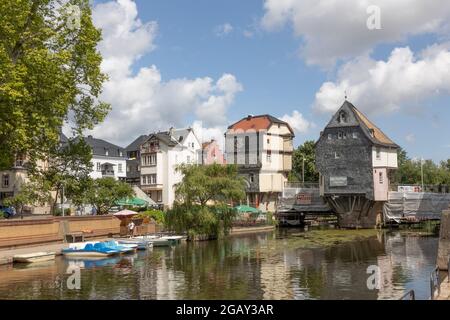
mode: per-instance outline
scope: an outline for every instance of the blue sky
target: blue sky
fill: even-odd
[[[373,1],[381,6],[381,30],[368,30],[365,23],[369,14],[355,5],[362,2],[355,0],[352,7],[338,6],[336,14],[316,6],[317,2],[306,0],[290,5],[290,1],[259,0],[195,1],[169,0],[162,1],[142,0],[122,0],[118,1],[95,1],[96,20],[102,29],[111,30],[106,36],[117,49],[101,49],[107,60],[113,61],[106,70],[116,72],[102,98],[112,104],[114,112],[95,133],[125,146],[139,134],[171,126],[188,126],[201,119],[213,137],[223,131],[226,125],[247,115],[268,113],[292,122],[296,130],[296,146],[307,139],[316,140],[333,113],[343,102],[345,88],[351,101],[412,157],[430,158],[436,161],[450,158],[450,135],[446,124],[450,122],[450,56],[446,22],[450,17],[450,4],[437,0],[445,8],[430,5],[426,10],[419,7],[407,18],[398,18],[394,7],[384,0]],[[129,116],[131,125],[121,127],[120,133],[104,129],[122,121]],[[314,10],[323,20],[302,15],[306,10]],[[151,75],[140,81],[139,72],[152,67]],[[138,97],[147,87],[152,93],[146,96]],[[127,30],[119,37],[114,35],[123,21],[120,31]],[[227,85],[221,87],[220,80],[224,75]],[[114,69],[128,64],[128,71]],[[147,119],[135,115],[143,112],[149,115]],[[98,3],[109,4],[111,7],[100,7]],[[135,48],[134,43],[147,45]],[[207,115],[200,110],[208,107]],[[411,0],[410,5],[420,2]]]

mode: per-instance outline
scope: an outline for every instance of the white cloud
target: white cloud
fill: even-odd
[[[224,24],[216,26],[214,29],[214,32],[216,36],[221,37],[225,36],[229,34],[233,31],[234,28],[233,27],[230,23],[224,23]]]
[[[303,41],[303,46],[301,52],[308,64],[317,64],[328,67],[333,65],[337,59],[344,59],[369,53],[378,43],[390,43],[404,40],[406,36],[430,33],[445,34],[449,31],[450,7],[447,0],[435,0],[431,1],[415,0],[348,0],[344,1],[328,0],[265,0],[264,5],[265,14],[261,20],[262,27],[267,30],[276,30],[286,25],[291,25],[296,36],[301,37]],[[381,30],[368,30],[367,21],[370,15],[366,11],[371,4],[380,7],[381,13]]]
[[[228,109],[233,102],[236,94],[242,90],[242,86],[232,74],[224,74],[216,80],[206,76],[193,79],[181,78],[164,80],[159,69],[154,65],[140,68],[137,72],[133,72],[134,63],[144,55],[155,49],[154,41],[157,33],[157,23],[153,21],[144,23],[139,20],[136,4],[130,0],[118,0],[96,5],[93,11],[95,25],[103,29],[103,41],[98,45],[103,57],[102,70],[109,74],[109,79],[104,85],[104,89],[101,97],[103,101],[111,103],[112,110],[103,123],[96,127],[91,133],[97,137],[106,139],[124,146],[141,134],[145,134],[157,130],[167,130],[170,126],[179,127],[185,127],[187,118],[194,114],[207,126],[218,126],[226,124],[226,114]]]
[[[305,133],[311,128],[315,125],[306,119],[304,117],[301,113],[296,110],[294,110],[291,115],[286,114],[280,119],[288,123],[296,133]]]
[[[408,134],[407,134],[405,138],[405,140],[409,143],[414,143],[416,140],[416,138],[414,134],[412,133]]]
[[[387,113],[402,109],[412,112],[416,112],[426,98],[433,96],[450,93],[450,52],[445,45],[436,45],[428,48],[416,55],[407,47],[394,49],[387,61],[376,61],[368,57],[361,57],[345,64],[339,69],[336,81],[324,83],[316,94],[314,106],[314,110],[325,113],[337,111],[344,99],[344,92],[347,91],[350,101],[367,114],[374,114]]]

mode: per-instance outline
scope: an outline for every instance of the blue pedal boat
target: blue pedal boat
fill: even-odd
[[[119,254],[121,252],[118,250],[107,247],[101,243],[97,243],[95,244],[87,243],[83,249],[76,248],[72,248],[64,249],[61,251],[64,256],[71,257],[103,258]]]

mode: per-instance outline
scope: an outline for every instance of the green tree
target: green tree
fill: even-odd
[[[28,172],[33,176],[40,176],[40,181],[44,182],[51,190],[55,191],[52,204],[53,212],[56,208],[58,198],[64,188],[65,192],[64,197],[71,199],[83,194],[82,190],[85,186],[87,180],[92,169],[92,152],[90,146],[86,144],[83,138],[71,138],[57,146],[52,146],[45,158],[46,166],[39,166],[31,164]],[[76,192],[78,189],[78,195]]]
[[[219,237],[224,234],[227,234],[231,228],[233,218],[236,214],[235,210],[228,205],[245,198],[245,186],[243,180],[237,175],[237,167],[233,165],[222,166],[217,164],[207,166],[187,165],[182,165],[176,169],[183,175],[183,181],[176,185],[176,196],[177,200],[174,205],[172,210],[167,211],[165,219],[166,225],[169,229],[178,232],[187,232],[191,239],[197,235],[204,235],[214,237]]]
[[[289,181],[303,181],[303,160],[304,162],[304,174],[305,182],[319,182],[319,174],[315,167],[315,143],[312,139],[308,141],[306,141],[294,151],[293,156],[293,161],[292,170],[289,176]]]
[[[101,32],[93,26],[89,0],[9,0],[0,2],[0,165],[0,169],[9,168],[17,154],[26,154],[32,163],[42,159],[51,148],[58,145],[60,129],[65,122],[70,124],[73,131],[80,134],[84,129],[90,129],[103,120],[109,110],[109,105],[98,101],[102,86],[107,77],[100,72],[101,56],[96,48],[101,38]]]
[[[17,213],[23,214],[23,211],[26,206],[43,206],[52,202],[51,188],[50,185],[43,180],[36,177],[35,176],[32,180],[22,185],[19,193],[15,196],[4,200],[4,205],[15,207]]]
[[[120,199],[127,198],[134,196],[134,192],[129,184],[124,182],[118,181],[110,177],[106,177],[108,178],[104,178],[93,180],[87,180],[89,181],[85,186],[83,199],[89,204],[93,206],[98,214],[108,214],[109,211]]]
[[[223,203],[240,200],[245,197],[244,181],[238,176],[237,167],[234,165],[225,165],[213,164],[208,166],[192,165],[180,165],[177,169],[183,176],[183,180],[175,186],[176,195],[179,202],[198,204],[203,207],[207,205],[208,202],[212,201],[215,203]]]

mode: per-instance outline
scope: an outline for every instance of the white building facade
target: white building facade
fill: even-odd
[[[92,157],[91,162],[93,166],[90,175],[91,178],[96,179],[108,177],[111,177],[117,180],[125,181],[126,177],[126,154],[123,148],[103,140],[94,138],[91,135],[85,138],[86,143],[92,148]]]
[[[154,201],[165,208],[171,208],[175,200],[175,185],[182,181],[182,175],[176,171],[176,167],[181,164],[198,164],[201,147],[201,143],[191,128],[178,130],[172,129],[166,132],[160,132],[149,135],[147,139],[140,147],[140,187]]]

